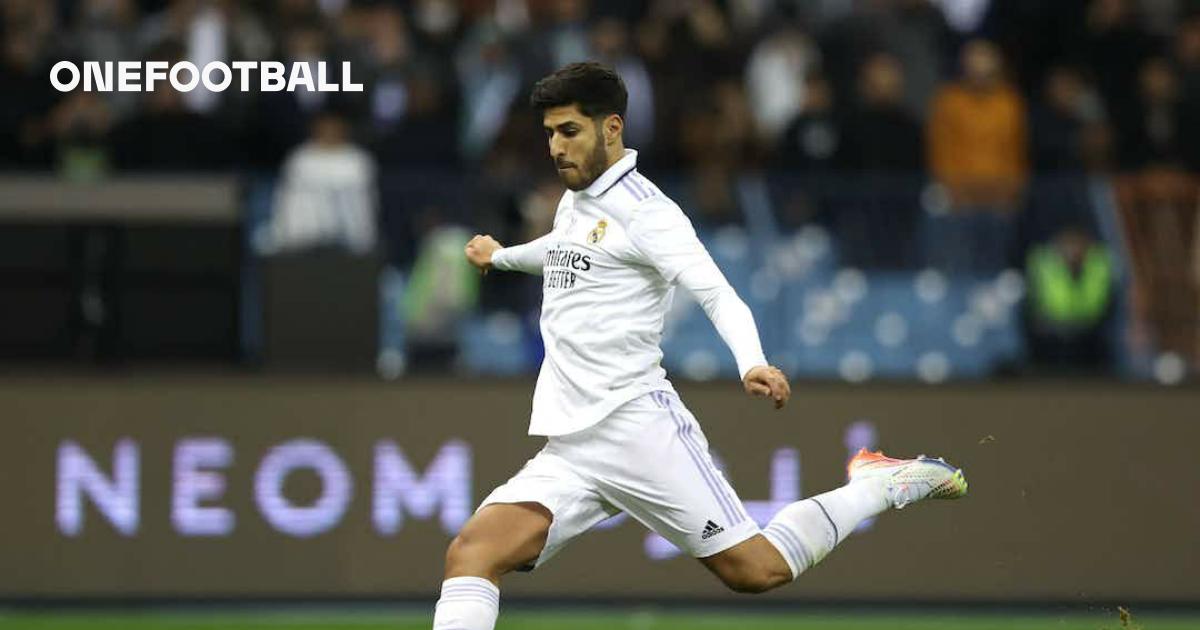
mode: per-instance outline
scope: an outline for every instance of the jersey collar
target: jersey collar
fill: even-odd
[[[593,197],[601,196],[636,167],[637,151],[632,149],[625,149],[622,157],[597,178],[594,182],[581,192]]]

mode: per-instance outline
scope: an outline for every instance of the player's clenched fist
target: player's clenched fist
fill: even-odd
[[[494,238],[489,235],[482,235],[476,234],[467,244],[465,248],[465,253],[467,258],[470,263],[485,272],[492,267],[492,257],[493,253],[502,247]]]
[[[758,396],[766,396],[773,399],[776,409],[781,409],[788,401],[790,397],[790,386],[785,375],[778,368],[771,366],[757,366],[748,371],[743,381],[744,387],[748,394]]]

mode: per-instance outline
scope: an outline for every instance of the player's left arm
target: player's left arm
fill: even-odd
[[[489,235],[476,234],[465,246],[465,254],[469,262],[485,273],[492,268],[509,271],[520,271],[537,275],[542,274],[542,262],[551,241],[551,235],[547,234],[525,244],[505,247]]]
[[[667,281],[680,283],[695,297],[734,356],[747,394],[772,397],[776,408],[782,408],[790,397],[790,385],[782,371],[768,364],[762,349],[756,325],[751,311],[729,283],[699,240],[689,220],[676,206],[664,204],[660,207],[642,208],[630,224],[630,236],[649,264],[654,266]]]

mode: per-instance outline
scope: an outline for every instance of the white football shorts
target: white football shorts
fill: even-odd
[[[656,391],[630,401],[593,426],[571,434],[550,437],[544,448],[507,482],[494,490],[480,505],[532,502],[545,506],[554,516],[545,546],[533,567],[539,566],[563,548],[572,539],[619,512],[625,512],[695,558],[711,556],[748,539],[761,531],[709,454],[708,442],[696,420],[674,392]]]

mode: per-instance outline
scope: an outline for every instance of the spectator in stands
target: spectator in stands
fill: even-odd
[[[49,167],[53,161],[53,145],[47,118],[54,105],[62,99],[62,95],[53,89],[47,79],[49,69],[44,39],[34,27],[34,22],[21,21],[6,23],[4,36],[0,42],[2,57],[0,61],[0,93],[6,96],[0,100],[0,165],[17,166],[25,169]]]
[[[258,94],[253,114],[246,126],[246,146],[249,161],[256,166],[274,170],[295,146],[304,140],[308,132],[312,116],[326,106],[327,93],[300,86],[294,91],[267,92]],[[331,35],[321,21],[312,18],[302,21],[288,21],[279,42],[282,48],[284,63],[306,62],[312,64],[322,61],[331,62]],[[329,83],[340,83],[340,64],[329,63]]]
[[[113,123],[113,115],[107,103],[99,93],[79,91],[68,94],[48,117],[48,129],[53,138],[58,173],[64,178],[77,181],[98,179],[107,173],[110,161],[107,146]]]
[[[1141,67],[1138,78],[1137,107],[1124,110],[1124,115],[1117,120],[1118,146],[1122,167],[1127,170],[1135,170],[1155,165],[1177,167],[1184,166],[1186,152],[1200,139],[1194,136],[1196,129],[1190,128],[1179,90],[1178,79],[1168,59],[1152,56]]]
[[[950,215],[930,220],[930,241],[925,249],[930,263],[949,270],[970,270],[993,273],[1009,264],[1008,254],[1011,238],[1011,217],[1023,192],[1027,175],[1027,131],[1024,99],[1006,78],[1000,51],[991,41],[976,39],[964,45],[961,57],[962,79],[943,87],[935,98],[927,129],[928,155],[932,175],[945,192]]]
[[[1046,75],[1042,96],[1030,109],[1030,148],[1033,170],[1037,173],[1075,172],[1080,169],[1084,157],[1080,149],[1080,136],[1084,122],[1081,105],[1084,100],[1084,78],[1072,68],[1065,66],[1055,66]]]
[[[816,64],[819,53],[806,35],[794,25],[786,24],[772,34],[760,40],[751,53],[745,72],[746,89],[760,141],[769,146],[774,145],[792,120],[799,114],[805,101],[805,80],[811,68]]]
[[[595,57],[616,67],[630,91],[625,133],[645,169],[684,205],[702,231],[743,224],[760,239],[765,197],[785,230],[821,221],[838,237],[840,262],[863,267],[909,266],[917,256],[899,246],[920,244],[935,265],[976,272],[1026,264],[1030,250],[1045,243],[1054,256],[1063,222],[1092,225],[1099,183],[1114,182],[1135,282],[1135,315],[1156,347],[1192,356],[1200,343],[1200,216],[1200,18],[1190,0],[753,0],[474,0],[256,0],[12,0],[0,4],[0,169],[38,169],[76,178],[97,176],[108,161],[119,170],[221,170],[233,164],[264,190],[287,158],[278,197],[279,227],[299,245],[362,245],[371,239],[329,227],[350,215],[350,225],[372,225],[375,205],[391,263],[408,274],[428,236],[446,225],[482,225],[514,242],[544,229],[545,213],[561,191],[554,180],[544,181],[545,140],[524,102],[529,80],[568,60]],[[59,94],[45,78],[56,60],[232,60],[328,61],[337,83],[341,59],[351,60],[363,94],[335,96],[312,91],[178,94],[162,83],[156,93]],[[529,305],[525,288],[497,279],[481,289]],[[765,149],[770,155],[770,196],[757,195],[753,176]],[[915,186],[926,172],[937,182],[919,214]],[[339,187],[354,191],[348,214],[328,196]],[[962,65],[961,81],[940,83],[956,61]],[[376,178],[374,163],[350,138],[370,147],[382,170]],[[995,39],[960,45],[973,32]],[[330,97],[338,101],[339,116],[326,116]],[[1021,209],[1015,231],[1006,216]]]
[[[1079,70],[1072,66],[1056,65],[1047,69],[1040,97],[1031,107],[1031,154],[1034,172],[1030,190],[1018,221],[1013,260],[1021,260],[1030,248],[1054,238],[1065,222],[1087,224],[1096,211],[1087,173],[1107,171],[1107,147],[1109,131],[1098,96]]]
[[[402,305],[408,356],[414,365],[429,371],[448,371],[452,366],[457,353],[461,324],[475,311],[479,295],[480,275],[462,255],[464,239],[470,240],[470,232],[464,227],[445,224],[432,229],[422,240],[405,293]]]
[[[559,0],[539,7],[545,15],[544,25],[538,29],[538,37],[548,54],[551,68],[558,68],[569,63],[587,60],[591,52],[589,30],[586,21],[589,4],[587,0]]]
[[[430,57],[445,59],[452,58],[457,40],[461,35],[464,24],[463,7],[455,0],[418,0],[412,4],[409,14],[412,21],[414,44],[417,49],[427,51]]]
[[[114,130],[112,138],[113,160],[118,169],[128,171],[211,171],[227,168],[231,161],[229,137],[218,124],[208,117],[187,109],[181,94],[168,83],[157,84],[155,91],[143,93],[144,106],[134,116],[124,121]]]
[[[1052,68],[1048,71],[1040,100],[1031,107],[1031,154],[1034,172],[1056,174],[1081,172],[1084,167],[1084,133],[1090,125],[1099,124],[1102,113],[1098,97],[1091,92],[1082,75],[1073,67],[1060,65]]]
[[[1092,0],[1088,5],[1083,19],[1084,33],[1072,54],[1089,69],[1112,119],[1121,120],[1137,114],[1132,112],[1137,106],[1138,76],[1145,61],[1154,54],[1159,44],[1140,22],[1137,5],[1130,0]]]
[[[1200,135],[1200,11],[1181,25],[1175,44],[1175,61],[1178,67],[1180,88],[1181,134],[1187,139],[1183,147],[1185,164],[1190,171],[1200,173],[1200,142],[1196,142]]]
[[[412,69],[397,88],[402,90],[403,102],[398,113],[399,118],[387,133],[379,137],[374,151],[383,166],[400,166],[424,171],[435,170],[440,174],[458,169],[460,161],[458,138],[458,122],[456,105],[445,92],[445,87],[424,67]]]
[[[1026,264],[1028,295],[1025,316],[1025,331],[1031,361],[1035,367],[1068,368],[1081,371],[1105,372],[1111,368],[1112,356],[1107,325],[1113,311],[1115,283],[1112,258],[1106,247],[1093,240],[1085,230],[1076,225],[1061,230],[1051,241],[1030,249]]]
[[[628,97],[625,120],[624,137],[627,145],[647,154],[653,150],[655,115],[656,117],[654,84],[646,64],[631,48],[629,27],[617,17],[604,17],[596,22],[591,34],[591,47],[596,58],[612,66],[622,78],[626,86]],[[639,163],[644,161],[639,155]]]
[[[965,36],[977,31],[988,13],[1005,4],[1011,3],[1012,0],[931,0],[933,4],[937,5],[943,13],[948,25],[961,35]],[[1032,0],[1036,3],[1041,0]]]
[[[377,199],[376,166],[370,154],[352,142],[348,123],[344,115],[331,108],[323,111],[314,118],[310,139],[295,149],[285,162],[276,194],[270,232],[259,244],[265,253],[329,246],[345,248],[354,253],[368,253],[376,246]]]
[[[885,32],[888,21],[887,8],[883,2],[856,2],[845,4],[851,8],[827,25],[816,34],[821,50],[821,70],[829,81],[834,93],[834,98],[840,103],[850,103],[856,98],[859,69],[865,59],[879,50],[887,50],[889,44]]]
[[[502,242],[514,243],[527,242],[550,232],[553,226],[556,211],[563,192],[562,183],[555,177],[541,177],[530,182],[526,188],[514,194],[506,208],[506,216],[499,218],[496,233],[503,238]],[[482,306],[488,310],[503,310],[519,314],[523,321],[536,323],[542,296],[540,281],[526,277],[521,274],[496,274],[480,287]]]
[[[906,78],[904,100],[911,113],[924,120],[934,93],[942,80],[953,37],[943,13],[928,0],[875,0],[865,2],[845,3],[853,9],[816,33],[821,45],[823,67],[831,81],[838,99],[849,101],[857,94],[859,71],[864,61],[881,50],[886,50],[899,60]]]
[[[838,153],[841,140],[841,130],[835,115],[833,91],[828,81],[817,70],[809,72],[805,80],[804,98],[799,114],[790,122],[775,148],[772,167],[780,224],[786,228],[794,229],[825,214],[826,201],[840,186],[832,177],[835,157]]]
[[[205,2],[193,0],[170,0],[162,10],[147,15],[143,21],[138,38],[142,51],[153,51],[167,42],[180,42],[183,48],[182,58],[201,68],[213,61],[228,62],[235,59],[265,59],[269,54],[269,35],[253,13],[244,8],[241,3],[224,0]],[[187,108],[202,113],[213,114],[224,100],[227,93],[212,92],[202,84],[182,95]]]
[[[775,159],[778,167],[795,172],[823,172],[832,168],[834,158],[840,149],[841,131],[835,118],[833,90],[828,81],[818,70],[812,70],[806,76],[802,102],[797,114],[789,123],[776,146]]]
[[[387,5],[360,8],[353,13],[354,19],[348,21],[344,34],[348,36],[356,72],[367,77],[366,127],[372,136],[386,135],[405,117],[410,95],[407,90],[406,75],[414,61],[414,55],[406,19],[399,8]]]
[[[696,102],[719,80],[741,80],[742,58],[735,53],[732,33],[725,15],[715,0],[695,0],[691,2],[679,2],[675,0],[651,0],[636,28],[639,53],[650,69],[656,88],[656,146],[651,157],[674,167],[687,161],[686,141],[681,135],[680,115],[687,110],[696,107]]]
[[[963,75],[961,80],[944,86],[935,98],[928,128],[929,156],[930,169],[937,180],[948,190],[953,207],[960,209],[1008,210],[1014,205],[1025,181],[1027,173],[1027,135],[1024,100],[1004,75],[1003,61],[999,49],[987,40],[974,40],[964,45],[961,61]]]
[[[79,3],[74,15],[68,52],[75,58],[92,61],[110,61],[114,62],[139,58],[144,52],[137,47],[138,6],[131,0],[86,0]],[[128,116],[138,104],[138,94],[130,92],[113,92],[106,95],[111,111],[118,117]]]
[[[456,54],[456,70],[465,109],[460,134],[461,152],[468,160],[476,161],[483,157],[501,132],[510,110],[517,102],[523,78],[521,68],[512,45],[505,33],[492,21],[484,20],[473,28],[462,43]]]
[[[1200,105],[1200,11],[1188,18],[1180,24],[1173,43],[1173,50],[1180,75],[1181,93],[1184,102],[1190,105]]]
[[[943,77],[952,39],[952,32],[943,12],[930,0],[896,0],[887,15],[887,43],[902,66],[904,78],[904,101],[910,113],[923,121],[929,109],[931,101]]]
[[[746,163],[753,144],[753,122],[741,83],[733,80],[725,80],[716,83],[699,105],[693,107],[678,120],[685,159],[687,164],[686,189],[681,202],[689,209],[693,220],[700,231],[745,223],[738,199],[737,182],[740,166]]]
[[[906,109],[903,67],[897,58],[887,53],[877,53],[867,59],[860,68],[857,103],[845,116],[836,161],[842,178],[856,183],[843,186],[834,211],[835,232],[842,243],[847,264],[860,267],[907,267],[916,263],[915,244],[924,155],[921,123]]]
[[[867,59],[860,68],[858,84],[858,103],[848,112],[843,126],[837,161],[842,170],[855,173],[882,173],[917,177],[924,169],[924,141],[921,123],[907,110],[905,102],[905,74],[899,59],[888,53],[876,53]]]

